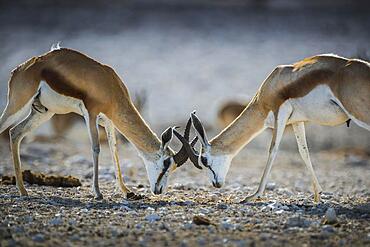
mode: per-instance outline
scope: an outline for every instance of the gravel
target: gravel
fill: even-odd
[[[109,181],[107,176],[100,179],[100,187],[105,199],[101,201],[94,200],[91,190],[91,180],[83,177],[93,169],[89,163],[90,151],[87,144],[73,148],[72,144],[65,141],[53,148],[60,153],[52,152],[48,158],[54,164],[62,164],[63,157],[76,156],[77,167],[72,161],[69,165],[64,163],[64,169],[59,168],[61,175],[73,175],[82,179],[82,186],[77,188],[58,188],[26,184],[30,197],[19,197],[15,185],[0,185],[0,246],[64,245],[71,246],[109,246],[113,245],[170,246],[228,245],[233,246],[293,246],[297,243],[310,246],[349,246],[370,244],[370,217],[369,168],[362,166],[348,167],[344,160],[339,159],[335,152],[328,154],[314,153],[312,158],[323,165],[315,167],[324,192],[320,203],[314,203],[309,180],[303,165],[297,166],[301,158],[295,153],[281,151],[282,155],[277,160],[271,175],[270,187],[261,199],[243,204],[238,203],[256,189],[265,161],[265,150],[257,150],[244,151],[234,160],[224,189],[213,189],[205,177],[191,166],[185,166],[174,173],[168,191],[165,195],[155,196],[150,193],[144,166],[133,148],[125,145],[125,159],[129,159],[135,174],[127,180],[128,186],[139,193],[147,196],[143,199],[134,201],[124,199],[117,188],[113,175]],[[108,148],[103,145],[100,167],[105,174],[114,174],[114,167],[111,162]],[[31,163],[24,162],[23,168],[50,174],[55,168],[47,162],[38,162],[36,167],[31,159]],[[7,160],[3,168],[5,174],[12,174],[13,170],[9,157],[4,153],[2,159]],[[194,216],[202,216],[211,223],[207,225],[193,223]],[[36,143],[38,152],[43,155],[49,149],[47,144]],[[125,162],[121,156],[123,173],[127,172]],[[296,180],[302,180],[299,190],[295,188]],[[245,160],[253,160],[246,167]],[[31,144],[24,144],[25,148]]]

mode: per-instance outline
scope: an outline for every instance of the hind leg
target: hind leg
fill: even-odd
[[[25,136],[43,123],[50,119],[54,114],[45,108],[43,110],[37,109],[33,107],[29,116],[17,125],[10,130],[10,135],[11,149],[15,174],[17,188],[22,196],[27,196],[27,192],[24,186],[21,168],[21,163],[19,150],[20,146],[20,143]]]
[[[306,166],[310,173],[312,179],[314,192],[314,198],[315,202],[319,202],[320,200],[320,194],[322,191],[322,189],[319,183],[311,162],[308,148],[306,139],[304,123],[303,122],[299,122],[299,123],[292,124],[296,139],[298,146],[299,152]]]
[[[95,196],[95,199],[99,200],[103,199],[103,196],[100,191],[99,187],[98,174],[100,147],[99,135],[98,122],[98,114],[96,114],[92,112],[87,111],[87,110],[82,104],[80,107],[84,117],[87,126],[90,139],[93,158],[93,184],[92,189]]]
[[[273,136],[270,147],[269,152],[268,160],[262,176],[258,187],[257,191],[251,195],[246,197],[242,202],[243,203],[247,202],[254,199],[261,197],[265,189],[269,175],[271,171],[272,166],[277,154],[278,150],[287,122],[293,111],[292,107],[288,101],[282,105],[279,109],[278,114],[275,114],[275,121],[273,133]]]

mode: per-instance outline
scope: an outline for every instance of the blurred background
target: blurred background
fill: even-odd
[[[216,134],[225,124],[226,119],[243,107],[254,94],[259,86],[276,65],[293,63],[306,57],[322,53],[334,53],[342,56],[369,59],[370,19],[368,1],[330,0],[293,0],[231,0],[227,1],[209,0],[178,0],[72,1],[68,0],[58,1],[0,1],[0,54],[1,58],[0,75],[0,107],[4,107],[6,102],[7,82],[12,69],[29,58],[47,52],[53,44],[60,42],[61,46],[78,50],[114,68],[124,81],[147,122],[159,134],[166,126],[177,124],[184,125],[190,112],[195,109],[208,128],[210,137]],[[352,124],[349,129],[345,125],[332,128],[311,125],[307,131],[310,146],[313,150],[360,147],[369,150],[370,144],[369,133]],[[251,146],[264,148],[269,144],[270,134],[267,132],[252,142]],[[296,150],[293,134],[288,133],[281,148]],[[41,133],[53,132],[49,122],[42,128]],[[58,118],[57,125],[69,125]]]

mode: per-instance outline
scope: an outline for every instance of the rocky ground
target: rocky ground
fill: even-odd
[[[75,188],[60,188],[32,185],[26,185],[30,197],[19,197],[15,186],[0,185],[0,246],[40,246],[44,245],[85,246],[135,245],[144,246],[201,246],[205,245],[220,246],[279,246],[283,245],[328,246],[370,245],[370,182],[369,157],[363,152],[348,150],[335,150],[311,154],[313,159],[319,179],[325,191],[319,204],[313,203],[309,177],[297,152],[281,151],[275,164],[265,197],[258,201],[245,204],[237,203],[245,196],[253,191],[256,187],[266,159],[266,150],[254,149],[246,149],[235,158],[225,187],[221,189],[213,189],[204,175],[190,165],[184,167],[174,173],[167,193],[162,196],[154,196],[150,194],[144,166],[132,147],[124,144],[121,159],[126,181],[136,191],[148,197],[138,201],[128,201],[122,198],[114,183],[114,168],[111,163],[107,147],[103,146],[100,170],[100,186],[105,197],[103,201],[94,200],[90,188],[92,173],[92,167],[87,143],[73,143],[66,140],[52,143],[43,143],[23,144],[22,151],[23,168],[50,174],[73,175],[81,179],[83,186]],[[0,174],[12,174],[12,166],[6,142],[2,145]],[[198,225],[193,222],[193,216],[203,216],[210,220],[211,225]],[[329,210],[332,214],[334,209],[336,215],[333,222],[325,222],[325,213]]]

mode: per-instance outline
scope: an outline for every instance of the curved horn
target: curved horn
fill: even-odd
[[[165,150],[168,146],[172,138],[173,133],[173,129],[172,127],[168,127],[161,135],[162,142],[161,146],[162,150]]]
[[[185,147],[184,144],[183,144],[180,150],[173,156],[174,160],[178,167],[182,166],[186,161],[188,158],[189,157]],[[189,118],[185,129],[183,138],[187,141],[184,142],[189,143],[190,134],[190,130],[192,122],[191,123],[191,118]],[[192,140],[191,145],[193,148],[196,143],[198,139],[197,137]],[[182,137],[177,131],[176,132]]]
[[[177,138],[181,141],[186,152],[189,158],[196,168],[201,169],[203,168],[199,165],[198,160],[199,157],[194,150],[193,147],[196,142],[196,138],[194,138],[191,144],[179,133],[175,130],[173,132]]]
[[[191,114],[191,118],[193,123],[193,125],[196,131],[196,133],[200,140],[203,146],[205,147],[210,145],[208,141],[208,139],[204,128],[203,125],[199,119],[195,114],[197,112],[193,111]]]

